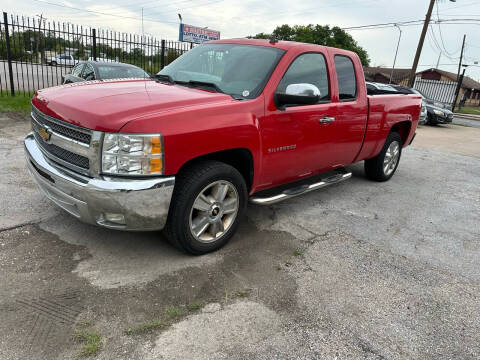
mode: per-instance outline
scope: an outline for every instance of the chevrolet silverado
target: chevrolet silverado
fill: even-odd
[[[37,91],[32,100],[32,132],[24,139],[28,168],[41,189],[54,203],[84,222],[121,230],[163,230],[168,240],[181,249],[193,254],[202,254],[222,247],[235,233],[249,201],[254,204],[267,205],[348,179],[351,175],[345,166],[364,160],[366,176],[379,182],[391,179],[398,166],[402,151],[413,140],[419,117],[422,99],[420,95],[398,95],[368,96],[360,58],[353,52],[316,45],[272,40],[237,39],[213,41],[194,48],[161,70],[154,79],[123,79],[69,84]]]

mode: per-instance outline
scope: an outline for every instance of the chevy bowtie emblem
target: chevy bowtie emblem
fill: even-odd
[[[45,142],[48,142],[50,140],[51,136],[50,128],[45,126],[43,126],[37,130],[39,134]]]

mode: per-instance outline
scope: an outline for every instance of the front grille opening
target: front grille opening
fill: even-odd
[[[52,144],[45,143],[41,137],[34,131],[34,135],[37,142],[44,150],[58,158],[71,164],[86,170],[90,169],[89,168],[89,158],[76,154]]]
[[[40,123],[46,125],[56,132],[64,136],[69,138],[80,142],[86,144],[90,144],[91,139],[91,135],[81,131],[75,129],[68,124],[62,125],[55,122],[49,120],[41,113],[37,109],[32,106],[32,110],[35,116],[35,119]]]
[[[40,175],[49,181],[53,183],[55,183],[55,180],[48,174],[40,169],[31,161],[30,162],[31,164],[36,170]]]

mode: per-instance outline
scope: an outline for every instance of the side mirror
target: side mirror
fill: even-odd
[[[321,94],[319,89],[315,85],[307,83],[301,83],[297,84],[292,84],[288,85],[284,93],[275,93],[275,102],[278,107],[282,109],[287,105],[307,105],[316,104],[320,99]]]

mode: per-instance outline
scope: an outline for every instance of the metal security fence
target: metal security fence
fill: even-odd
[[[451,106],[453,104],[454,100],[457,83],[449,81],[429,80],[417,77],[415,81],[414,88],[418,90],[431,99]]]
[[[64,75],[70,72],[72,67],[79,61],[88,60],[119,62],[136,65],[153,75],[185,52],[192,48],[193,44],[175,41],[168,41],[150,36],[117,32],[42,19],[10,15],[4,12],[0,22],[0,96],[12,96],[16,95],[30,96],[31,92],[43,88],[62,84]]]

